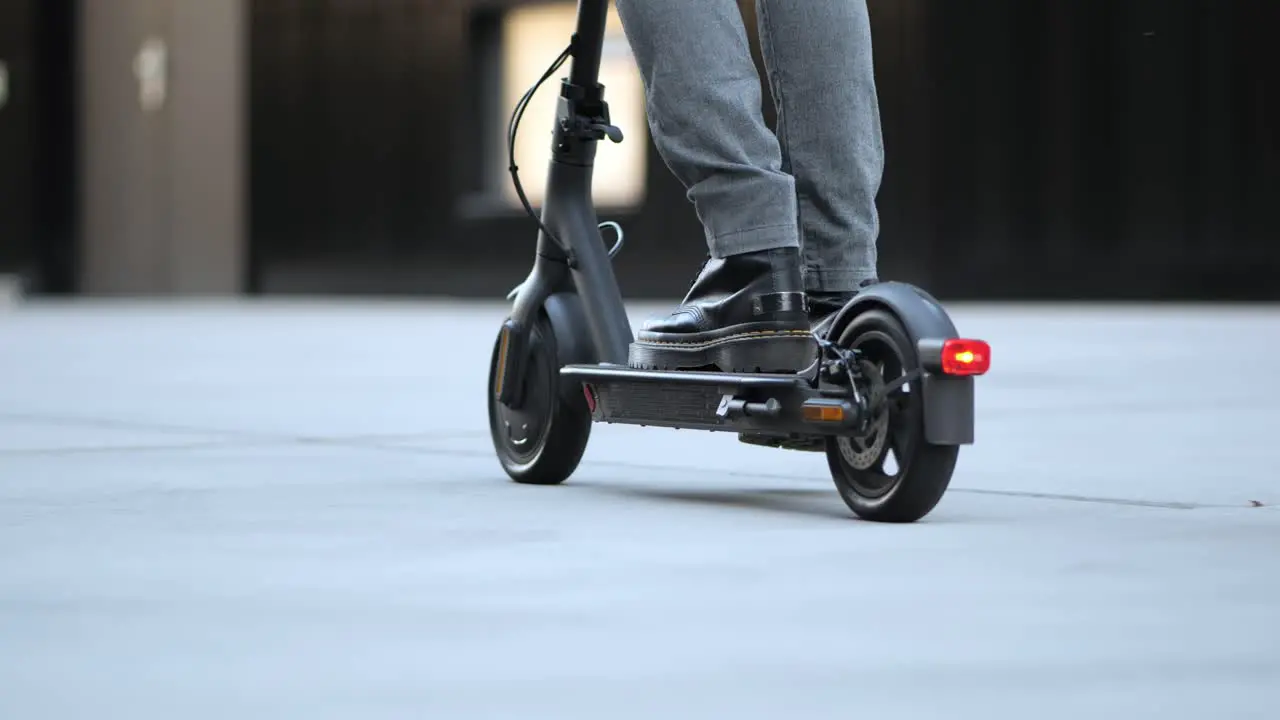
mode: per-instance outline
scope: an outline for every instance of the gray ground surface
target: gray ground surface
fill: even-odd
[[[27,306],[0,314],[0,718],[593,718],[1275,718],[1280,684],[1280,485],[1275,471],[1280,424],[1280,309],[957,307],[961,330],[993,342],[995,367],[979,386],[979,443],[963,451],[952,491],[925,522],[903,528],[852,521],[830,484],[821,457],[748,447],[727,436],[598,426],[579,474],[563,488],[527,488],[508,483],[490,453],[483,404],[485,366],[502,307],[447,303],[241,304]]]

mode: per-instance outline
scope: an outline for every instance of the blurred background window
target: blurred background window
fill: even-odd
[[[621,128],[627,137],[623,143],[599,142],[594,174],[593,193],[596,204],[606,208],[631,208],[643,204],[647,171],[648,138],[642,82],[616,12],[610,11],[600,73],[613,124]],[[503,151],[489,155],[500,165],[490,177],[500,178],[502,197],[516,208],[520,203],[507,170],[507,119],[517,103],[565,47],[575,29],[576,2],[555,2],[515,8],[505,15],[502,28],[501,107],[504,119],[494,140]],[[516,163],[520,169],[520,180],[531,203],[540,206],[545,194],[546,170],[550,157],[551,139],[560,79],[568,75],[568,62],[532,98],[524,114],[516,140]]]

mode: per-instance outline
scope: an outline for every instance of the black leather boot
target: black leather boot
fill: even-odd
[[[644,324],[630,350],[629,364],[633,367],[649,369],[719,369],[726,372],[795,372],[808,367],[816,356],[816,343],[812,337],[801,273],[801,259],[797,248],[783,248],[741,254],[707,261],[682,303],[668,316],[653,319]]]

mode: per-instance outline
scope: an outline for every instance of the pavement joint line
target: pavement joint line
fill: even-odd
[[[305,445],[383,450],[398,447],[394,445],[384,446],[378,444],[379,439],[366,440],[362,438],[330,437],[299,437],[283,435],[260,435],[181,443],[160,443],[133,445],[90,445],[51,447],[0,448],[0,458],[10,457],[64,456],[95,454],[163,452],[225,448],[271,447],[276,446]],[[448,439],[473,439],[473,436],[454,437]],[[417,436],[405,439],[421,439]]]
[[[950,488],[948,492],[1048,500],[1143,507],[1179,510],[1218,509],[1250,507],[1246,505],[1211,504],[1168,501],[1149,501],[1133,499],[1103,497],[1027,491],[1014,491],[974,488]]]
[[[52,456],[97,455],[120,453],[127,454],[132,453],[165,452],[187,450],[200,450],[224,447],[241,447],[259,445],[270,445],[276,443],[268,441],[258,443],[228,439],[186,443],[133,445],[116,445],[19,448],[0,449],[0,458],[9,457],[31,457]]]
[[[482,432],[466,433],[457,432],[355,435],[298,435],[190,427],[96,418],[81,418],[15,413],[0,413],[1,418],[70,425],[94,426],[189,434],[226,435],[227,439],[169,445],[74,447],[0,450],[0,456],[50,456],[105,453],[155,452],[210,449],[222,447],[289,445],[307,445],[478,458],[491,456],[491,451],[431,448],[391,444],[398,441],[417,440],[472,439],[488,435]],[[1086,503],[1175,510],[1218,509],[1239,509],[1250,505],[1191,503],[1172,501],[1149,501],[1136,499],[974,488],[950,488],[948,492],[1064,502]],[[606,460],[590,462],[595,465],[649,471],[668,471],[689,470],[730,476],[793,481],[804,479],[797,476],[688,467],[684,468]]]
[[[153,432],[159,434],[210,435],[253,438],[262,434],[248,431],[144,422],[92,417],[35,413],[12,413],[2,412],[0,416],[0,420],[15,422],[26,422],[57,426],[72,426]]]
[[[1126,498],[1103,497],[1007,490],[952,487],[947,493],[978,494],[1023,499],[1098,504],[1169,510],[1233,509],[1250,508],[1250,505],[1196,503],[1169,501],[1151,501]],[[608,460],[596,460],[583,463],[589,465],[647,471],[684,472],[689,471],[733,477],[760,479],[771,479],[794,482],[813,479],[808,476],[802,476],[718,469],[689,466],[677,467]],[[422,448],[406,446],[358,445],[363,449],[476,458],[488,457],[493,453],[454,449]]]
[[[25,413],[10,413],[0,412],[0,421],[27,422],[58,426],[92,427],[150,432],[161,434],[203,435],[224,436],[238,439],[286,443],[371,442],[394,442],[487,438],[489,433],[480,431],[467,432],[457,431],[357,434],[349,435],[305,434],[283,433],[198,426],[191,426],[105,418]]]

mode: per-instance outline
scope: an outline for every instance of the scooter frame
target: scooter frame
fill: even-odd
[[[571,58],[569,77],[561,82],[544,203],[541,211],[534,266],[525,281],[513,291],[514,306],[503,328],[500,375],[494,391],[505,406],[519,408],[525,393],[525,369],[530,332],[540,313],[545,313],[554,331],[563,377],[580,383],[618,381],[618,371],[626,370],[629,346],[634,338],[610,254],[603,241],[591,191],[597,143],[606,138],[621,143],[623,133],[612,124],[599,73],[609,5],[608,0],[579,0],[575,32],[562,59]],[[814,329],[815,337],[835,340],[849,323],[866,310],[882,307],[902,323],[917,354],[923,372],[924,440],[936,445],[963,445],[974,441],[974,379],[971,374],[943,372],[944,349],[958,336],[954,325],[937,300],[917,287],[890,281],[866,288],[841,310]],[[689,386],[719,383],[721,387],[771,386],[783,391],[786,376],[755,377],[725,374],[679,375],[667,372],[626,371],[627,383],[662,383]],[[738,407],[737,422],[719,426],[680,420],[636,423],[728,431],[751,431],[756,423],[769,424],[768,415],[757,415],[757,422],[747,422],[745,409]],[[818,434],[838,434],[841,428],[831,426]],[[802,384],[789,383],[809,395]]]
[[[603,242],[592,197],[592,182],[597,143],[606,137],[620,143],[622,132],[611,124],[604,89],[598,80],[608,12],[608,0],[579,0],[576,30],[570,44],[571,68],[568,80],[562,81],[543,206],[533,268],[525,282],[518,288],[509,322],[512,349],[523,348],[538,312],[548,312],[560,344],[560,358],[565,363],[604,363],[625,365],[634,336],[608,252]],[[512,383],[503,401],[518,400],[519,388]],[[590,338],[581,338],[583,326]]]

